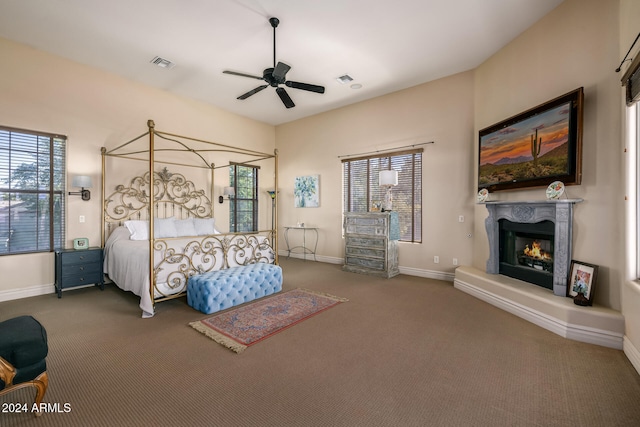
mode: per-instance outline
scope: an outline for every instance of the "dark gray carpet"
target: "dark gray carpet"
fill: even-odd
[[[48,359],[50,386],[44,401],[62,407],[66,402],[72,411],[44,414],[40,419],[28,414],[0,413],[0,425],[7,426],[388,426],[640,426],[640,377],[621,351],[567,340],[454,289],[452,283],[401,275],[389,280],[342,272],[340,266],[293,259],[282,259],[286,289],[308,288],[350,299],[344,303],[236,354],[190,328],[187,323],[209,317],[188,307],[185,299],[159,303],[154,319],[141,319],[136,297],[109,284],[104,292],[93,287],[65,292],[60,300],[50,295],[0,303],[0,320],[23,314],[31,314],[44,324],[49,334],[50,352]],[[20,391],[1,398],[0,404],[32,401],[32,391]]]

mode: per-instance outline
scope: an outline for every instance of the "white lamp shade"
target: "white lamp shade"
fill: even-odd
[[[72,183],[72,187],[85,188],[92,188],[92,180],[90,176],[78,175],[77,175],[73,177]]]
[[[226,186],[225,188],[224,186],[223,195],[226,196],[235,196],[235,191],[234,187]]]
[[[398,185],[398,172],[395,170],[384,170],[379,172],[379,186],[394,186]]]

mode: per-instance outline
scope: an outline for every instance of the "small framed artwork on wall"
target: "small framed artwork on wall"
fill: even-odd
[[[295,208],[304,208],[319,207],[319,175],[311,175],[309,176],[300,176],[295,178],[294,191]]]

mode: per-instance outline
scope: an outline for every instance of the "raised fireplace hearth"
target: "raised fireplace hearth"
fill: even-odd
[[[574,304],[571,298],[566,298],[567,278],[571,260],[571,248],[573,225],[573,206],[582,199],[566,200],[530,202],[489,202],[485,204],[490,214],[485,222],[490,244],[490,256],[484,269],[468,266],[458,267],[455,271],[454,284],[455,288],[566,338],[618,349],[623,349],[624,318],[619,311],[599,306],[582,307]],[[510,262],[520,269],[520,254],[526,246],[533,247],[531,240],[538,241],[541,251],[549,252],[554,266],[548,266],[548,262],[524,261],[533,265],[533,269],[540,271],[551,271],[553,293],[544,286],[533,284],[527,280],[515,278],[499,273],[500,265],[499,241],[501,221],[503,226],[508,222],[512,223],[503,233],[511,233],[516,237],[508,251],[512,259],[501,262]]]
[[[572,253],[573,207],[582,199],[564,199],[558,200],[513,202],[499,201],[485,203],[490,215],[485,221],[489,244],[489,258],[486,265],[486,272],[490,274],[501,274],[551,289],[556,296],[567,296],[567,282]]]

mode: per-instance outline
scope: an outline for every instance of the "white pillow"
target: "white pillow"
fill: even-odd
[[[196,236],[197,234],[193,219],[194,218],[189,218],[185,219],[175,220],[175,226],[177,233],[178,237],[192,236]]]
[[[124,222],[125,227],[129,230],[130,234],[130,240],[149,240],[149,228],[148,221],[140,220],[130,220]]]
[[[163,238],[178,237],[178,235],[175,224],[175,221],[173,217],[164,219],[162,218],[155,218],[154,223],[154,234],[155,238]]]
[[[196,234],[199,236],[216,234],[215,224],[215,220],[212,218],[194,218],[193,220],[195,228]]]

